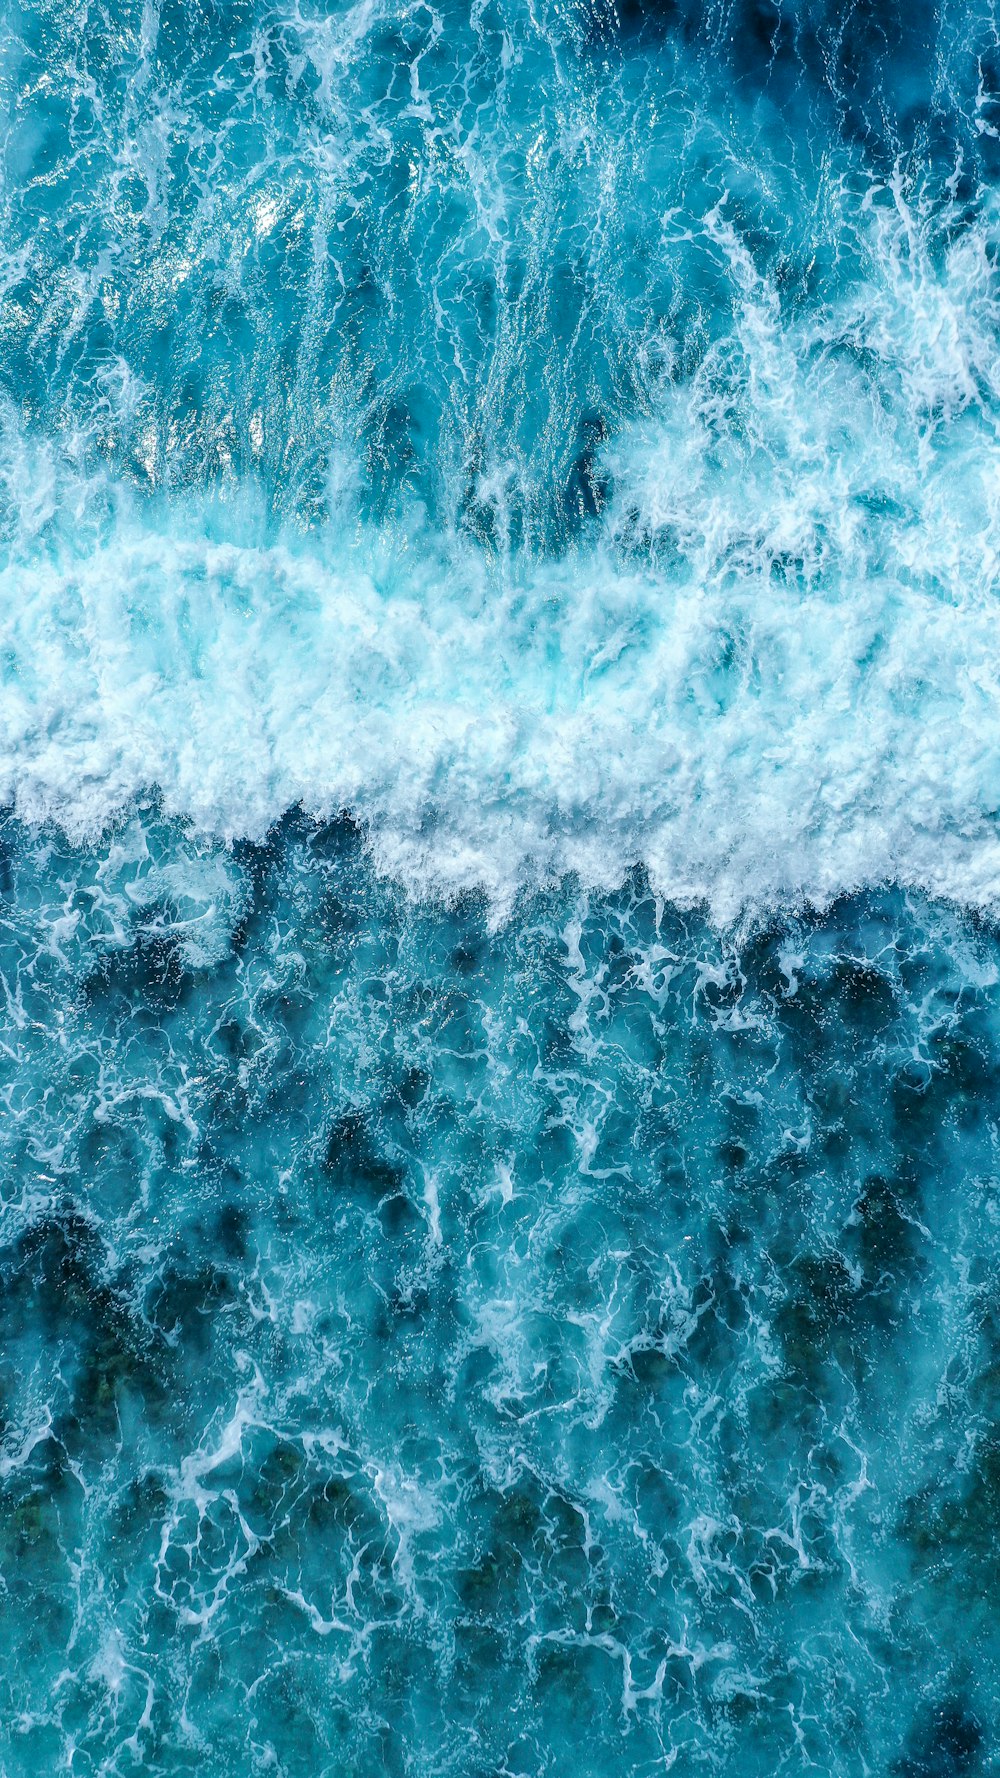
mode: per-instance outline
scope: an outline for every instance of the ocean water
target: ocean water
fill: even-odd
[[[973,1778],[1000,1769],[1000,28],[994,4],[889,0],[0,0],[0,1775],[235,1778],[775,1778]]]

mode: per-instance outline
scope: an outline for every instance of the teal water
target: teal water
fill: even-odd
[[[962,1778],[1000,1762],[1000,930],[1000,284],[1000,22],[993,6],[611,0],[356,0],[1,0],[0,53],[0,1773],[315,1778],[635,1778],[652,1772]]]
[[[5,996],[2,1272],[4,1757],[8,1771],[585,1772],[677,1770],[943,1773],[988,1770],[995,1703],[998,1476],[997,1085],[1000,1074],[1000,947],[972,922],[885,891],[734,948],[633,881],[612,897],[552,893],[491,934],[481,903],[429,912],[375,881],[355,831],[288,820],[264,847],[204,851],[145,810],[107,847],[81,855],[8,828],[2,967]]]

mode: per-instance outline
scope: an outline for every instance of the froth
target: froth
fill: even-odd
[[[366,826],[378,861],[426,894],[484,886],[501,911],[523,887],[572,872],[605,886],[639,863],[663,894],[729,921],[891,880],[994,909],[1000,901],[996,787],[1000,762],[1000,686],[995,665],[995,575],[1000,545],[994,294],[986,225],[911,210],[901,187],[871,192],[857,204],[863,269],[841,298],[790,320],[720,204],[705,219],[706,236],[730,260],[734,323],[689,380],[667,385],[651,418],[607,452],[615,496],[585,542],[554,562],[506,566],[418,521],[392,540],[345,528],[254,544],[222,539],[212,516],[179,498],[144,508],[45,459],[45,474],[32,470],[22,439],[7,452],[7,482],[21,513],[18,539],[0,579],[0,794],[30,820],[56,820],[81,839],[102,826],[140,790],[157,784],[169,809],[225,836],[259,835],[292,804],[322,818],[346,810]]]

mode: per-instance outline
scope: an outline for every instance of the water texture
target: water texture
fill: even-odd
[[[560,1],[0,0],[0,1774],[198,1774],[200,1778],[635,1778],[649,1773],[974,1778],[1000,1763],[1000,671],[1000,22],[992,5]]]

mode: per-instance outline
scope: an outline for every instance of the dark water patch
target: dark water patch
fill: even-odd
[[[611,476],[601,467],[600,454],[609,434],[606,422],[598,412],[586,412],[578,421],[576,431],[577,452],[566,484],[564,498],[568,536],[575,537],[588,522],[600,516],[612,493]]]
[[[814,129],[841,129],[881,157],[910,152],[916,142],[943,159],[963,137],[976,151],[976,116],[956,101],[960,84],[971,75],[969,30],[981,55],[990,56],[992,49],[986,15],[971,20],[966,9],[928,0],[909,7],[896,0],[862,8],[847,6],[836,0],[752,0],[751,4],[708,6],[693,0],[592,0],[587,28],[592,46],[606,49],[618,40],[628,54],[654,55],[666,45],[679,44],[692,59],[702,58],[715,71],[724,67],[739,93],[748,100],[762,99],[791,118],[796,106],[812,115]]]
[[[141,1019],[176,1007],[186,987],[188,974],[183,958],[180,939],[171,929],[177,918],[167,906],[145,913],[130,944],[107,951],[83,984],[83,993],[89,1002],[106,1017],[115,1021],[137,1016]]]
[[[171,1348],[183,1343],[185,1351],[195,1355],[205,1355],[213,1341],[217,1319],[234,1301],[233,1285],[227,1270],[218,1264],[195,1257],[170,1257],[164,1263],[148,1289],[145,1305],[146,1318],[157,1335]]]
[[[398,1193],[404,1179],[404,1171],[381,1152],[367,1115],[363,1110],[348,1110],[336,1119],[327,1137],[323,1165],[325,1174],[336,1187],[348,1190],[358,1190],[378,1200]]]
[[[982,1724],[976,1715],[956,1699],[950,1699],[928,1711],[919,1727],[911,1731],[908,1751],[892,1768],[902,1778],[959,1778],[983,1770],[986,1751]]]
[[[75,1454],[89,1454],[122,1434],[137,1412],[157,1414],[167,1399],[165,1353],[157,1351],[134,1301],[129,1279],[115,1279],[112,1259],[93,1220],[68,1204],[32,1223],[12,1246],[0,1252],[0,1275],[4,1278],[0,1319],[6,1326],[6,1343],[21,1369],[32,1333],[43,1342],[44,1370],[51,1369],[54,1398],[50,1402],[63,1446]]]

